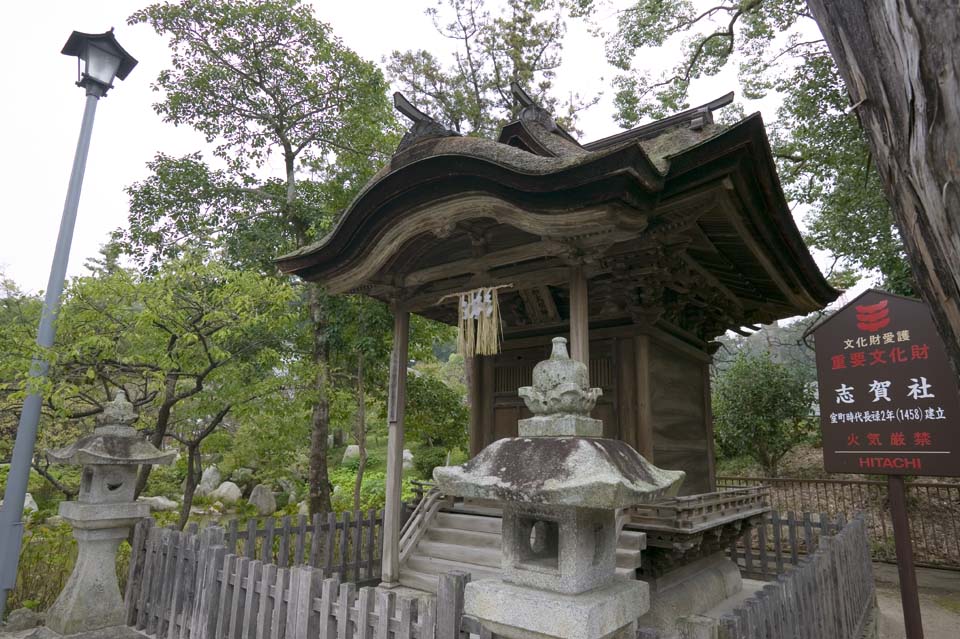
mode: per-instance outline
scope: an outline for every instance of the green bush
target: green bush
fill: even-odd
[[[423,478],[430,481],[432,478],[433,469],[438,466],[444,466],[446,462],[447,451],[441,447],[419,446],[414,452],[414,466],[418,474]]]

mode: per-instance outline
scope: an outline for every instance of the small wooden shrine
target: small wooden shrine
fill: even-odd
[[[503,335],[500,354],[471,358],[469,369],[471,403],[470,446],[474,455],[495,439],[517,435],[517,420],[531,416],[516,391],[530,385],[534,365],[548,357],[553,336],[569,335],[572,357],[588,364],[590,384],[604,390],[591,416],[603,420],[603,436],[627,442],[659,467],[686,471],[685,494],[706,492],[714,489],[714,461],[708,366],[719,334],[820,309],[839,295],[823,278],[802,240],[781,189],[761,116],[756,113],[729,127],[714,122],[712,111],[732,101],[732,95],[646,125],[586,144],[578,141],[517,86],[513,96],[523,107],[518,119],[504,126],[497,140],[459,136],[396,95],[397,108],[414,122],[391,159],[360,192],[325,239],[279,259],[281,270],[324,285],[331,293],[361,293],[388,302],[395,311],[395,338],[389,408],[390,442],[385,533],[384,582],[394,579],[391,554],[397,535],[407,334],[410,311],[451,325],[458,322],[457,292],[509,284],[498,292]]]

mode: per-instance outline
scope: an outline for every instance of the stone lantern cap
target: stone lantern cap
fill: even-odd
[[[97,418],[97,426],[92,434],[82,437],[67,447],[46,451],[46,457],[51,463],[71,465],[169,465],[177,455],[175,451],[163,452],[141,437],[131,425],[137,418],[132,405],[127,399],[125,392],[120,390],[114,399]]]
[[[619,509],[676,495],[685,476],[683,471],[661,469],[650,463],[624,441],[580,437],[518,438],[501,439],[492,443],[463,466],[439,467],[434,470],[434,479],[445,494],[471,498],[604,509]]]

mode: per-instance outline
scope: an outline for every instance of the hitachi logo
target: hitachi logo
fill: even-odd
[[[896,457],[892,458],[886,457],[859,457],[859,466],[863,469],[885,469],[889,468],[898,469],[922,470],[922,463],[920,458],[912,458]]]

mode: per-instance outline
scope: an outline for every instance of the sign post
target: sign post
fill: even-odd
[[[924,302],[875,290],[868,290],[814,328],[820,411],[825,471],[833,473],[888,474],[888,488],[907,639],[922,639],[923,635],[906,504],[904,475],[957,476],[960,472],[960,394],[942,342]]]

